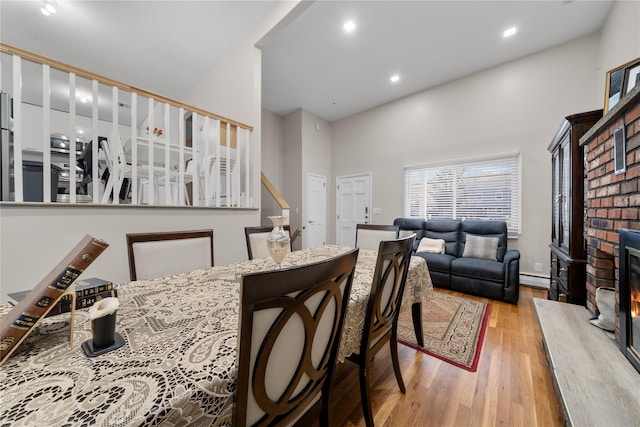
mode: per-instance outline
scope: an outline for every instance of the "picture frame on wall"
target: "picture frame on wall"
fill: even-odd
[[[625,73],[624,92],[625,94],[631,91],[636,85],[640,84],[640,57],[635,63],[625,69]]]
[[[604,106],[604,115],[618,103],[620,99],[634,87],[640,80],[640,57],[611,70],[606,73],[605,99]]]

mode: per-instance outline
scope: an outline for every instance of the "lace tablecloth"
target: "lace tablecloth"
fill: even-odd
[[[120,305],[117,314],[117,331],[126,340],[123,348],[89,359],[81,348],[81,342],[92,338],[87,310],[76,311],[73,347],[69,345],[69,314],[44,319],[0,369],[0,424],[37,426],[96,425],[104,426],[159,425],[232,426],[238,321],[239,281],[242,274],[275,269],[275,264],[270,259],[260,259],[151,280],[132,282],[118,286]],[[376,252],[360,250],[339,354],[341,361],[359,347],[368,296],[376,261]],[[432,285],[424,259],[413,256],[403,304],[411,304],[431,295]],[[286,267],[323,260],[347,252],[348,248],[333,245],[290,253],[282,264]],[[0,307],[0,317],[4,317],[11,307],[4,305]]]

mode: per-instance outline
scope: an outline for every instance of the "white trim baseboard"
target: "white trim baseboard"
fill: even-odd
[[[520,284],[538,288],[549,289],[549,276],[536,275],[529,273],[521,273],[519,277],[520,281]]]

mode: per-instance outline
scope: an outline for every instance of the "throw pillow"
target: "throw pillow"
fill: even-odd
[[[442,253],[446,252],[445,251],[445,241],[442,239],[432,239],[424,237],[421,240],[416,252]]]
[[[468,234],[467,235],[464,251],[462,257],[478,258],[496,261],[497,259],[497,251],[499,240],[497,237],[484,237]]]

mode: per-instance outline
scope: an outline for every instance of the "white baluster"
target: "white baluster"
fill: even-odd
[[[192,112],[192,142],[193,158],[192,162],[193,176],[192,197],[194,206],[201,206],[200,187],[200,182],[201,156],[199,145],[198,131],[197,128],[198,116],[196,112]]]
[[[172,188],[173,184],[171,179],[171,175],[170,144],[171,137],[170,118],[170,105],[167,103],[164,104],[164,129],[163,133],[165,154],[164,159],[164,184],[165,182],[164,191],[164,205],[171,205],[175,204],[172,195]]]
[[[99,84],[97,80],[92,80],[92,175],[91,179],[92,185],[92,200],[98,204],[101,179],[99,168],[99,143],[98,122],[98,92]]]
[[[50,138],[50,69],[49,65],[43,64],[42,69],[42,81],[43,85],[42,100],[43,105],[42,138],[43,166],[43,201],[46,202],[57,201],[55,200],[51,200],[51,192],[47,190],[51,188],[51,161]]]
[[[211,169],[210,164],[211,160],[210,154],[211,148],[211,144],[209,130],[210,120],[208,116],[204,116],[203,133],[202,131],[203,137],[202,141],[203,145],[203,159],[201,163],[203,165],[205,202],[204,203],[205,206],[211,206],[211,197],[212,193],[211,182]]]
[[[76,77],[75,73],[69,73],[69,133],[68,131],[69,139],[69,203],[76,203],[76,143],[77,139],[76,118]],[[49,166],[49,172],[45,174],[50,175],[50,163]],[[44,187],[45,192],[48,192],[46,187]]]
[[[153,141],[155,124],[154,117],[154,100],[150,97],[148,101],[149,120],[148,143],[148,191],[148,205],[155,205],[155,189],[153,172],[153,168],[155,164],[154,159]]]
[[[252,198],[252,192],[251,169],[250,167],[251,163],[251,133],[247,128],[244,133],[245,133],[245,161],[243,165],[245,172],[245,196],[243,205],[247,207],[251,207],[250,201]]]
[[[24,200],[23,195],[23,171],[22,148],[22,85],[21,58],[15,54],[13,57],[13,90],[14,134],[14,182],[15,202],[21,202]]]
[[[231,124],[227,121],[226,132],[226,178],[225,182],[226,186],[226,201],[225,206],[231,206],[231,177],[230,173],[231,167],[230,168],[231,145]]]
[[[110,180],[113,175],[112,200],[113,204],[119,204],[119,196],[124,177],[122,175],[122,168],[120,164],[120,153],[121,143],[119,139],[119,131],[118,126],[119,120],[118,111],[119,103],[118,96],[119,94],[117,86],[112,86],[112,123],[111,146],[113,165],[113,170],[110,170]]]
[[[216,120],[215,133],[215,137],[216,157],[214,165],[215,186],[214,190],[215,194],[215,202],[213,206],[220,207],[221,203],[220,197],[221,189],[221,171],[220,167],[221,161],[221,142],[220,138],[221,132],[221,124],[220,120]]]
[[[131,188],[131,204],[138,204],[140,195],[139,192],[138,179],[139,181],[138,172],[138,145],[137,106],[138,100],[137,93],[133,92],[131,94],[131,153],[132,158],[131,163],[131,175],[129,187]]]

